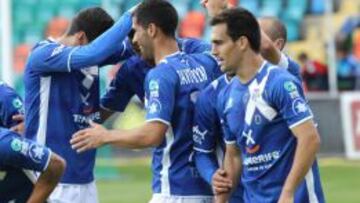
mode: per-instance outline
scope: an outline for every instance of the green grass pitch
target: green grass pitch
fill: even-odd
[[[149,161],[145,161],[130,161],[126,163],[117,164],[111,163],[113,165],[117,165],[120,176],[118,179],[108,180],[102,180],[97,182],[100,201],[102,203],[147,203],[151,196],[151,179],[150,174]],[[325,196],[328,203],[360,203],[360,161],[347,161],[340,159],[320,159],[320,169]]]

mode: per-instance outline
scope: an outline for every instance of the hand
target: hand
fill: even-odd
[[[290,192],[282,191],[282,192],[278,201],[278,203],[294,203],[294,193]]]
[[[87,128],[79,131],[75,133],[70,141],[70,145],[71,144],[73,149],[76,149],[77,152],[80,153],[88,150],[97,148],[105,144],[105,139],[109,130],[106,129],[102,126],[93,122],[94,121],[90,121],[90,128]]]
[[[232,180],[226,177],[226,172],[222,169],[218,169],[214,174],[212,178],[212,186],[214,194],[216,195],[224,193],[229,193],[231,190],[233,186],[232,185]]]
[[[13,121],[19,122],[19,123],[11,128],[9,129],[20,134],[23,135],[25,130],[24,116],[25,115],[19,114],[12,116]]]

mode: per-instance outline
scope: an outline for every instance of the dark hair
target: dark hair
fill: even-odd
[[[259,25],[255,17],[248,10],[241,8],[232,8],[230,9],[226,9],[216,16],[211,20],[211,25],[213,26],[224,23],[227,25],[227,33],[231,38],[234,41],[238,40],[241,36],[245,36],[248,40],[250,44],[252,50],[258,53],[260,50],[260,46],[261,38]]]
[[[284,44],[286,43],[287,39],[287,31],[285,26],[278,18],[274,17],[262,17],[262,19],[267,20],[269,20],[271,25],[268,27],[271,29],[265,30],[264,30],[267,35],[269,36],[272,41],[276,41],[275,40],[280,38],[284,39],[285,43]]]
[[[85,33],[88,40],[90,42],[92,41],[108,29],[114,24],[114,20],[112,18],[106,11],[99,7],[94,7],[90,8],[87,8],[82,10],[73,18],[70,29],[69,30],[68,35],[72,35],[80,31],[82,31]]]
[[[176,9],[168,2],[164,0],[146,0],[140,4],[136,10],[134,15],[137,19],[137,23],[141,25],[142,27],[147,28],[151,22],[152,23],[159,27],[165,35],[171,37],[175,38],[176,29],[178,24],[178,15]]]

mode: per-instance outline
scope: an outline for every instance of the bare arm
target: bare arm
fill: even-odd
[[[54,189],[60,180],[61,177],[65,169],[65,162],[62,158],[57,155],[53,153],[51,156],[48,168],[41,174],[39,178],[34,187],[34,189],[27,203],[41,203],[46,202],[46,200]]]
[[[316,129],[312,120],[309,120],[291,129],[293,133],[297,140],[297,144],[293,164],[289,174],[286,180],[280,197],[279,202],[286,202],[293,201],[295,191],[300,183],[304,178],[310,169],[315,160],[316,154],[320,146],[320,137]]]
[[[226,151],[224,160],[224,164],[225,176],[229,179],[231,180],[232,190],[230,193],[226,193],[216,194],[216,203],[226,203],[228,200],[230,196],[232,191],[235,190],[236,186],[238,185],[238,181],[241,173],[242,164],[241,162],[240,151],[236,146],[235,144],[228,144],[226,147]],[[216,188],[214,188],[215,194],[216,192]]]
[[[98,124],[92,123],[91,124],[92,127],[76,132],[70,142],[73,148],[80,152],[86,151],[92,149],[94,149],[106,144],[110,144],[119,147],[135,149],[142,148],[152,147],[160,145],[165,137],[168,126],[161,122],[155,121],[151,121],[153,122],[148,122],[137,128],[129,130],[108,130]]]

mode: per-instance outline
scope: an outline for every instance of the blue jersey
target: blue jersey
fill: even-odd
[[[25,87],[26,137],[36,141],[47,146],[66,160],[67,166],[64,174],[61,180],[62,183],[77,184],[85,184],[93,181],[93,171],[95,160],[95,150],[93,150],[79,154],[71,148],[69,142],[73,134],[79,130],[88,127],[88,120],[100,121],[99,103],[99,77],[98,66],[116,62],[125,49],[123,42],[131,28],[132,22],[131,13],[125,13],[119,21],[115,23],[112,27],[88,45],[77,47],[70,47],[49,40],[38,43],[33,49],[26,65],[24,78],[25,82]]]
[[[195,152],[194,157],[196,166],[201,176],[211,185],[212,177],[215,172],[222,164],[224,156],[225,143],[223,141],[223,134],[221,128],[220,119],[216,110],[217,98],[220,91],[228,85],[230,81],[225,74],[208,85],[205,89],[201,91],[196,102],[195,111],[193,133],[194,148]],[[239,184],[236,190],[230,199],[229,203],[239,203],[243,202],[243,188],[240,179]]]
[[[213,173],[219,168],[219,164],[223,162],[225,144],[223,141],[223,134],[220,126],[220,119],[216,110],[217,98],[219,93],[229,82],[225,75],[212,82],[212,83],[200,93],[196,105],[193,133],[195,156],[195,162],[201,176],[210,184],[211,184]],[[301,80],[300,66],[284,54],[281,54],[281,59],[279,63],[280,67],[285,69],[300,80]],[[230,200],[230,203],[235,202],[242,202],[242,193],[243,189],[241,184],[241,180],[239,180],[239,185]]]
[[[279,67],[284,68],[291,74],[296,77],[299,81],[302,81],[301,70],[301,68],[298,63],[293,60],[288,56],[283,53],[281,53],[281,57],[280,61],[278,65]]]
[[[27,140],[16,133],[4,128],[0,128],[0,202],[8,202],[12,200],[16,200],[16,202],[25,202],[32,192],[33,184],[30,179],[35,177],[35,175],[28,171],[26,175],[22,170],[27,169],[34,171],[44,171],[49,164],[51,152],[48,148],[41,146],[33,141]],[[32,175],[31,177],[27,177],[27,175]]]
[[[18,202],[26,202],[31,193],[33,188],[33,184],[29,178],[25,174],[21,169],[28,169],[41,171],[41,170],[45,169],[49,159],[49,150],[36,145],[36,144],[24,139],[19,135],[7,129],[10,128],[19,123],[13,121],[12,116],[24,113],[23,103],[21,98],[13,89],[2,82],[0,82],[0,202],[8,202],[15,199]],[[42,149],[43,154],[35,156],[37,151],[41,151],[38,149]]]
[[[0,81],[0,127],[6,128],[10,128],[19,123],[15,121],[11,118],[15,115],[20,114],[24,114],[24,111],[23,102],[20,96],[10,87],[4,83]]]
[[[277,202],[284,184],[292,165],[296,147],[296,139],[290,129],[300,124],[313,118],[311,111],[304,97],[304,93],[299,80],[284,70],[276,66],[272,66],[264,62],[261,68],[253,79],[246,84],[242,84],[237,78],[232,80],[231,84],[224,88],[219,95],[217,109],[220,116],[225,137],[226,144],[235,144],[239,147],[241,151],[243,170],[242,177],[242,181],[244,185],[244,196],[245,202]],[[318,202],[324,202],[324,197],[322,191],[317,163],[315,162],[298,188],[295,195],[295,203]]]
[[[179,52],[169,56],[148,73],[145,80],[145,94],[146,118],[147,122],[158,121],[168,125],[169,129],[163,142],[159,146],[154,149],[152,166],[153,178],[153,192],[165,195],[192,196],[203,196],[212,195],[211,188],[198,174],[194,166],[190,161],[193,147],[192,136],[192,126],[194,105],[198,92],[209,84],[213,80],[218,77],[221,73],[216,60],[207,54],[193,54],[189,55]]]
[[[144,83],[145,77],[148,72],[152,67],[145,62],[140,56],[135,55],[130,58],[124,63],[116,74],[115,78],[111,82],[105,94],[101,99],[101,106],[105,109],[113,111],[123,112],[125,109],[131,98],[135,95],[142,101],[144,100]],[[177,40],[180,50],[187,54],[208,52],[211,48],[210,45],[201,40],[197,39],[189,38],[179,38]]]

